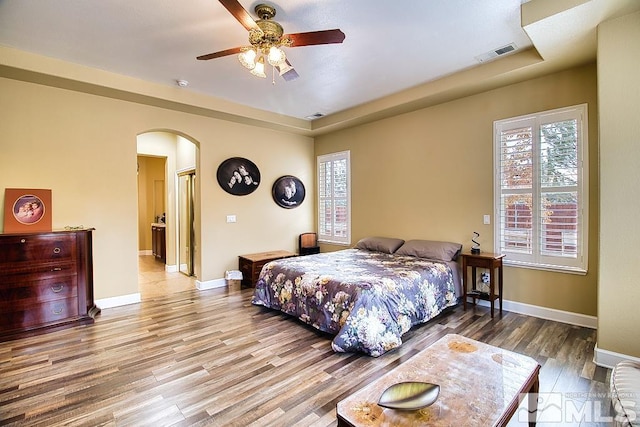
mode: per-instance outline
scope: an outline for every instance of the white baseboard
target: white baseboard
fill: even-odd
[[[616,364],[622,361],[627,360],[636,362],[640,364],[640,358],[627,355],[606,350],[598,348],[597,343],[596,343],[594,351],[594,360],[593,360],[596,365],[612,369]]]
[[[145,256],[149,255],[149,256],[153,255],[153,254],[152,250],[140,250],[139,252],[139,256]]]
[[[226,287],[227,285],[226,280],[223,278],[219,278],[221,279],[217,279],[206,281],[202,281],[196,280],[196,288],[199,290],[206,290],[216,288]]]
[[[169,273],[173,273],[178,272],[178,270],[177,265],[165,265],[165,271]]]
[[[505,300],[503,300],[503,310],[545,319],[589,328],[593,329],[597,329],[597,317],[554,309],[517,302]],[[479,300],[478,304],[486,307],[490,307],[489,301]],[[499,304],[497,300],[495,302],[495,309],[499,310]]]
[[[141,293],[134,293],[136,294],[125,295],[95,300],[95,304],[101,309],[111,308],[126,305],[133,304],[141,302]]]
[[[594,329],[597,329],[597,317],[537,306],[511,301],[503,300],[503,309],[507,311],[514,312],[531,316]],[[612,368],[621,361],[626,360],[636,361],[640,364],[640,358],[635,357],[598,348],[596,343],[594,350],[594,357],[593,361],[596,365],[607,368]],[[489,301],[479,300],[478,305],[489,307]],[[496,300],[495,309],[500,308]]]

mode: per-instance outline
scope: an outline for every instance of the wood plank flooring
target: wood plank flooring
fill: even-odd
[[[541,365],[541,392],[558,392],[584,402],[597,393],[607,393],[610,371],[592,364],[596,334],[593,330],[507,312],[492,319],[485,307],[473,307],[465,312],[459,306],[428,324],[413,329],[403,337],[403,347],[377,358],[354,354],[333,353],[330,346],[331,338],[280,313],[250,305],[252,289],[229,288],[204,291],[192,290],[145,299],[139,304],[103,310],[94,324],[0,344],[0,425],[33,426],[332,426],[336,425],[335,407],[338,401],[399,365],[447,333],[455,333],[534,357]],[[561,425],[608,425],[604,422],[578,422]],[[603,398],[601,415],[608,415],[608,402]]]

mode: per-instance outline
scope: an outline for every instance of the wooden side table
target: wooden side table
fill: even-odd
[[[243,255],[239,256],[239,270],[243,273],[243,278],[241,282],[241,287],[253,287],[258,280],[262,267],[267,263],[274,260],[279,259],[297,256],[296,254],[288,251],[280,250],[265,252]]]
[[[486,300],[490,302],[491,312],[491,317],[494,318],[494,308],[495,300],[499,299],[499,311],[502,315],[503,297],[503,262],[504,254],[499,254],[483,252],[476,254],[467,252],[461,254],[462,258],[462,279],[463,301],[463,306],[466,311],[467,296],[471,296],[475,305],[477,299]],[[483,293],[476,289],[476,268],[484,268],[490,270],[490,286],[489,293]],[[472,289],[467,293],[467,267],[471,267],[472,271]],[[496,268],[498,272],[498,291],[496,295]]]

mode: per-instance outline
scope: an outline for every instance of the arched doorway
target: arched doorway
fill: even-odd
[[[139,134],[137,138],[138,172],[138,221],[139,247],[138,258],[139,278],[138,282],[141,299],[151,298],[195,288],[193,249],[196,239],[193,225],[197,212],[193,207],[196,196],[195,185],[198,145],[194,140],[178,132],[167,130],[154,130]],[[158,256],[160,238],[164,241],[163,256]],[[185,176],[189,177],[188,188],[183,181]],[[189,205],[191,209],[185,210],[185,204]],[[189,189],[188,194],[184,193],[185,189]],[[189,236],[186,240],[185,233]],[[189,258],[185,258],[185,252]]]

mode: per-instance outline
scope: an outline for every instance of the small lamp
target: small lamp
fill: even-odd
[[[473,244],[471,248],[471,253],[474,254],[479,254],[480,252],[480,244],[478,241],[474,240],[479,237],[479,233],[473,231],[474,236],[472,239]]]

